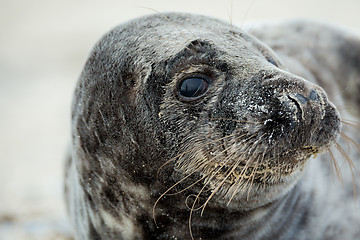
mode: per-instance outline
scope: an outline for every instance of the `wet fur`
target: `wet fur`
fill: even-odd
[[[72,153],[67,166],[66,189],[68,207],[78,239],[213,239],[356,239],[359,235],[360,214],[354,206],[353,181],[347,162],[338,161],[344,155],[341,146],[346,149],[346,141],[352,143],[346,136],[358,143],[358,137],[349,123],[340,130],[347,135],[339,139],[340,147],[332,147],[339,136],[340,116],[328,97],[338,106],[350,106],[353,114],[359,116],[360,41],[357,37],[326,25],[303,22],[291,22],[249,29],[250,33],[268,45],[230,25],[207,17],[173,13],[148,16],[119,26],[103,37],[91,53],[76,88],[73,103],[72,130]],[[175,91],[180,80],[196,72],[212,78],[211,87],[206,95],[195,103],[183,102]],[[336,160],[342,172],[343,187],[333,184],[330,163]],[[354,148],[347,154],[358,165],[358,152]],[[300,107],[302,101],[296,98],[297,94],[305,96],[308,102]],[[330,158],[323,154],[307,161],[310,156],[327,151]],[[345,111],[341,118],[351,119]]]

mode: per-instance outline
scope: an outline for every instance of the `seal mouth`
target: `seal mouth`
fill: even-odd
[[[272,156],[265,157],[260,161],[256,161],[246,162],[242,161],[238,164],[235,163],[231,165],[225,165],[217,164],[213,165],[211,172],[215,177],[215,182],[222,181],[225,183],[232,185],[236,184],[242,181],[247,182],[251,181],[254,184],[276,184],[276,182],[281,182],[284,177],[290,175],[297,170],[302,168],[307,160],[312,156],[316,157],[319,152],[319,148],[314,146],[304,146],[297,149],[293,149],[285,152],[277,156],[278,157]]]

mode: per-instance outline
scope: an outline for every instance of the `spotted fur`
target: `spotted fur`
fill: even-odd
[[[77,239],[327,239],[356,239],[360,237],[360,216],[354,192],[358,187],[352,177],[360,175],[352,164],[358,165],[359,153],[356,127],[347,111],[340,115],[335,106],[349,105],[355,115],[359,115],[360,39],[341,30],[320,24],[304,22],[290,22],[249,29],[250,34],[226,23],[208,17],[188,14],[170,13],[147,16],[118,26],[104,36],[95,46],[86,63],[75,91],[72,109],[72,150],[67,164],[66,185],[66,199]],[[183,80],[194,76],[206,79],[209,87],[199,98],[185,99],[178,93]],[[342,172],[343,187],[333,181],[330,163]],[[346,142],[354,147],[346,148]]]

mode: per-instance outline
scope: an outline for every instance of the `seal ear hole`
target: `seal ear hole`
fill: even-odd
[[[135,87],[135,83],[136,84],[134,79],[133,78],[130,82],[131,87]]]
[[[278,67],[278,65],[276,61],[270,56],[266,56],[267,61],[277,67]]]
[[[209,88],[209,81],[206,77],[202,76],[190,76],[192,77],[183,78],[178,85],[177,89],[179,97],[183,100],[195,100],[201,97],[206,94]]]

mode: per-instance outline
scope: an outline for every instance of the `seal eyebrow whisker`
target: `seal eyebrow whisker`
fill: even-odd
[[[229,10],[226,6],[226,11],[229,19],[230,29],[232,33],[233,29],[233,20],[232,22],[233,18],[233,1],[231,0],[230,3],[230,12]]]
[[[156,10],[152,8],[146,7],[143,8],[146,9],[156,12],[158,14],[167,21],[173,25],[174,25],[175,28],[181,33],[185,36],[186,35],[184,31],[182,31],[178,25],[168,17],[159,11]],[[186,28],[186,29],[191,35],[194,39],[198,39],[197,38],[195,35],[190,29]],[[195,46],[193,44],[191,40],[190,45]]]
[[[246,19],[248,15],[249,14],[251,9],[253,6],[255,2],[255,0],[252,0],[248,6],[248,8],[247,8],[245,13],[242,19],[241,24],[240,26],[243,27]]]

